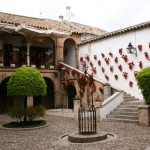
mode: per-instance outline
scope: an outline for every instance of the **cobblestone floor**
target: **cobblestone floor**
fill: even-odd
[[[66,142],[65,141],[60,139],[61,136],[67,133],[70,133],[78,130],[77,125],[73,119],[56,117],[48,116],[45,117],[45,118],[49,124],[47,127],[38,129],[30,130],[15,131],[5,130],[0,129],[0,150],[143,150],[150,146],[150,127],[142,127],[138,125],[134,124],[126,123],[106,122],[102,122],[98,123],[98,129],[111,132],[115,134],[117,134],[117,138],[112,140],[103,142],[88,144],[74,144]],[[8,117],[4,115],[0,115],[0,124],[2,124],[11,121]]]

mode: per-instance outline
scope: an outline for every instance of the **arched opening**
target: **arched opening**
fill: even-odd
[[[30,60],[31,64],[35,64],[37,66],[35,67],[40,67],[41,65],[45,65],[47,68],[51,66],[54,66],[55,60],[55,44],[53,40],[49,38],[41,37],[34,37],[32,40],[31,46],[30,49],[30,55],[31,53]]]
[[[74,104],[72,103],[74,103],[74,99],[76,95],[76,89],[74,85],[73,84],[69,84],[67,88],[68,98],[68,108],[73,109]]]
[[[64,63],[65,63],[71,66],[76,67],[75,52],[76,45],[75,41],[71,39],[67,39],[66,41],[65,39],[64,46],[64,51],[63,49],[64,57]]]
[[[6,66],[11,66],[11,64],[15,64],[16,66],[20,66],[22,62],[22,61],[26,61],[26,41],[25,37],[21,34],[17,33],[13,33],[1,32],[0,35],[0,60],[3,61],[5,67]]]
[[[54,87],[53,83],[49,78],[45,77],[44,78],[47,85],[47,92],[46,96],[41,97],[43,96],[33,97],[33,104],[34,106],[42,104],[46,109],[54,109],[55,108],[54,93]]]
[[[9,108],[14,106],[14,104],[13,97],[7,96],[7,84],[10,77],[5,78],[1,83],[0,86],[0,113],[4,113],[8,111]]]

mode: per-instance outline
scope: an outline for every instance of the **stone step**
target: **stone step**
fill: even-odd
[[[134,116],[138,116],[138,112],[123,112],[117,111],[113,111],[109,114],[116,115],[120,115],[118,114],[123,115]]]
[[[108,118],[103,121],[111,121],[115,122],[113,121],[117,122],[130,123],[134,123],[138,124],[140,122],[137,120],[128,119],[124,119],[112,118]]]
[[[128,102],[131,101],[129,102],[133,101],[137,101],[139,99],[131,98],[124,98],[124,102]]]
[[[112,118],[125,119],[138,120],[138,116],[134,116],[124,115],[115,115],[109,114],[111,115],[107,115],[107,118]]]
[[[126,112],[138,112],[138,108],[116,108],[115,111]]]
[[[137,105],[120,105],[116,108],[137,108]]]
[[[72,109],[50,109],[46,111],[46,115],[55,116],[63,117],[74,118],[74,113]]]
[[[121,105],[136,105],[137,106],[143,104],[145,102],[137,101],[130,101],[132,102],[125,101],[127,102],[122,102]]]

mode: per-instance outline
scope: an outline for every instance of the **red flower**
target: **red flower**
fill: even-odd
[[[142,68],[143,66],[142,61],[139,61],[139,67]]]
[[[121,75],[123,75],[126,80],[128,76],[128,73],[127,72],[123,72],[123,74]]]
[[[119,49],[119,54],[122,55],[122,48]]]
[[[130,69],[132,69],[134,65],[133,61],[132,63],[131,61],[129,64],[128,62],[129,68]]]
[[[115,63],[118,63],[118,57],[115,57],[114,61],[115,59]]]
[[[107,64],[109,64],[109,58],[105,58],[106,65]]]
[[[94,55],[94,59],[97,60],[97,55]]]
[[[122,65],[118,65],[118,68],[121,72],[122,70]]]
[[[101,63],[101,60],[98,60],[98,64],[100,67]]]
[[[138,45],[139,52],[140,51],[142,51],[142,45]]]
[[[122,59],[123,58],[126,63],[128,59],[127,55],[122,55]]]
[[[113,53],[111,52],[109,52],[109,54],[112,58],[113,57]]]
[[[131,81],[129,81],[129,86],[132,87],[133,86],[133,82]]]
[[[117,80],[118,79],[118,75],[114,75],[115,79]]]
[[[104,59],[105,55],[102,53],[101,54],[101,55]]]
[[[110,71],[113,72],[113,66],[110,66]]]

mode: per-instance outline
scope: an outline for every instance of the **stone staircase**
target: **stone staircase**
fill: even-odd
[[[108,115],[106,117],[106,121],[116,121],[123,122],[138,123],[139,121],[138,113],[138,109],[137,106],[145,102],[141,101],[138,101],[140,100],[134,97],[129,94],[124,93],[124,101],[113,111]]]

